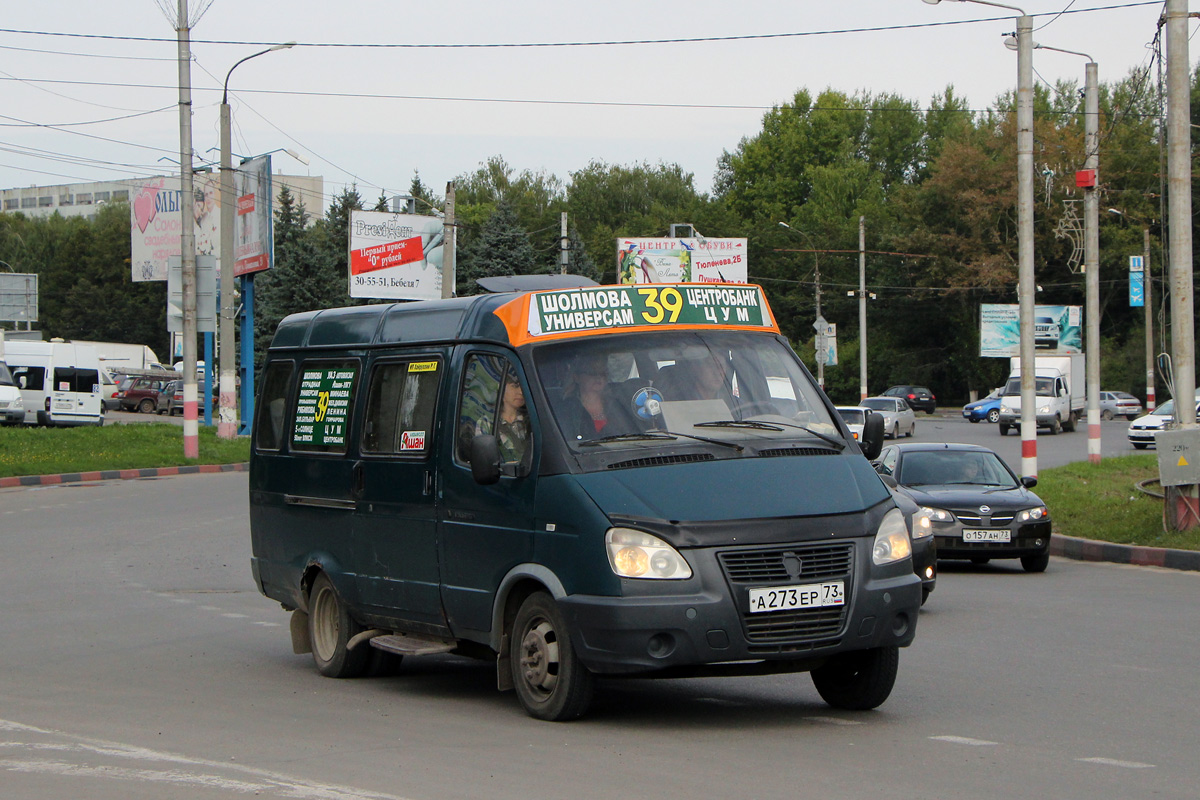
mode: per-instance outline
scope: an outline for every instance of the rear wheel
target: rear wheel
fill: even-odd
[[[315,578],[309,597],[309,631],[314,662],[322,675],[337,678],[352,678],[364,674],[370,664],[371,648],[364,643],[349,651],[346,646],[350,639],[363,629],[350,616],[328,577],[322,572]]]
[[[138,406],[138,411],[141,413],[152,413],[155,409],[155,405],[154,401],[148,398],[141,401]]]
[[[1048,550],[1037,554],[1022,556],[1020,559],[1023,569],[1027,572],[1034,573],[1041,573],[1045,571],[1048,565],[1049,557]]]
[[[590,704],[594,688],[594,679],[591,673],[579,660],[573,649],[565,622],[553,598],[545,592],[536,592],[525,599],[517,613],[510,638],[510,659],[514,688],[523,707],[532,717],[552,721],[564,721],[580,717]]]
[[[890,646],[843,654],[834,658],[829,662],[811,673],[813,683],[823,700],[832,707],[849,710],[869,710],[877,707],[887,699],[894,685],[898,669],[898,647]]]

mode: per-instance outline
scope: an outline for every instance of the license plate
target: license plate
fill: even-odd
[[[835,581],[817,584],[751,589],[749,593],[750,613],[755,613],[806,608],[844,605],[845,601],[843,581]]]
[[[963,541],[968,542],[1011,542],[1011,531],[1006,529],[1002,530],[976,529],[963,529]]]

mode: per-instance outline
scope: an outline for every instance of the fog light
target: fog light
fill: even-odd
[[[925,570],[925,579],[929,579],[933,578],[934,574],[934,570],[932,566],[927,566]]]
[[[901,637],[905,635],[909,628],[909,621],[906,614],[899,614],[892,618],[892,632],[894,636]]]
[[[669,656],[675,651],[675,639],[670,633],[659,633],[651,637],[648,643],[647,652],[651,657],[661,659]]]
[[[1034,540],[1035,546],[1040,547],[1043,545],[1043,540],[1039,538]]]

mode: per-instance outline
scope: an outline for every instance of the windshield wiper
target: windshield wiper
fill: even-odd
[[[735,443],[707,437],[669,431],[648,431],[644,432],[615,434],[581,442],[579,446],[593,446],[605,443],[623,441],[676,439],[681,437],[732,448],[738,451],[745,450],[742,445]]]
[[[845,450],[846,442],[842,440],[833,438],[812,429],[806,426],[793,423],[773,421],[769,423],[752,420],[718,420],[709,422],[695,423],[692,427],[730,427],[782,431],[784,427],[802,430],[836,447],[840,450]]]

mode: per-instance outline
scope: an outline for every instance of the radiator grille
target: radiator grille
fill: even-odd
[[[854,543],[837,543],[729,551],[718,553],[718,560],[738,599],[744,632],[750,653],[760,655],[803,651],[821,644],[827,644],[840,635],[846,623],[853,585],[854,569]],[[797,585],[838,579],[844,582],[847,603],[841,606],[754,613],[748,611],[749,587],[778,585]]]

